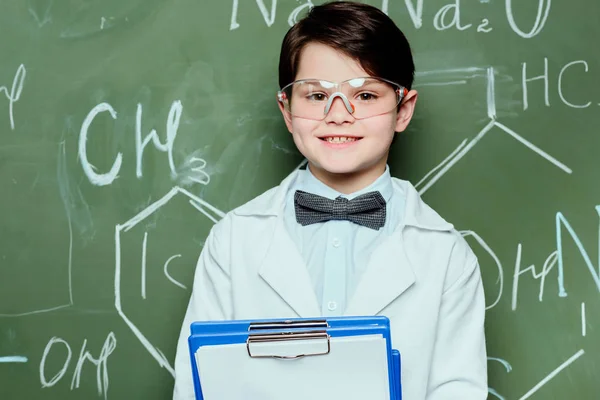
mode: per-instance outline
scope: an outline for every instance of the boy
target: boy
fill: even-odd
[[[189,324],[196,320],[245,319],[381,314],[390,318],[393,346],[401,351],[403,396],[406,400],[478,400],[487,398],[487,376],[484,331],[484,297],[477,258],[457,231],[422,201],[411,183],[390,177],[387,159],[394,134],[405,130],[413,114],[418,94],[412,88],[414,69],[410,47],[401,31],[386,15],[374,7],[350,2],[335,2],[315,7],[285,35],[280,55],[278,104],[297,148],[308,161],[307,169],[294,171],[281,184],[229,213],[209,234],[197,266],[192,296],[182,327],[176,358],[175,399],[194,399],[188,344]]]

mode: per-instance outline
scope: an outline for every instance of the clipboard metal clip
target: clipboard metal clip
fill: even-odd
[[[328,355],[331,349],[330,336],[326,330],[329,326],[326,320],[295,321],[285,320],[278,322],[262,322],[250,324],[248,337],[246,341],[247,352],[250,357],[257,358],[296,359],[309,356]],[[265,354],[252,354],[251,347],[251,343],[264,343],[297,340],[313,340],[316,339],[322,339],[326,341],[327,346],[325,351],[291,355]],[[255,331],[268,330],[274,329],[289,329],[277,332],[261,333]],[[295,331],[292,329],[313,329]]]

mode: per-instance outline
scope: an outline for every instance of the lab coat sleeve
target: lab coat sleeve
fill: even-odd
[[[468,256],[458,262],[464,266],[460,275],[443,293],[440,310],[426,400],[485,400],[487,396],[487,363],[486,346],[484,333],[485,301],[479,266],[476,258],[471,252],[467,251]]]
[[[194,400],[195,398],[188,343],[188,339],[190,332],[190,324],[195,321],[208,320],[218,320],[233,319],[231,288],[229,272],[228,239],[225,227],[227,221],[223,220],[213,227],[207,238],[199,258],[195,273],[192,292],[182,326],[177,346],[175,364],[175,383],[173,395],[173,400]]]

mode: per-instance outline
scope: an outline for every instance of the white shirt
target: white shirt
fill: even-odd
[[[390,319],[392,346],[400,351],[402,359],[401,375],[403,398],[410,400],[483,400],[487,398],[487,363],[484,331],[485,301],[477,259],[460,233],[423,202],[414,187],[408,182],[392,178],[393,195],[405,198],[402,220],[373,252],[344,311],[343,316],[385,315]],[[192,293],[179,338],[175,363],[174,400],[191,400],[195,399],[188,344],[189,328],[192,321],[281,318],[314,318],[322,315],[310,275],[303,259],[284,225],[284,212],[287,193],[300,174],[296,170],[279,185],[229,213],[211,229],[199,258],[195,274]]]
[[[331,188],[316,178],[308,167],[304,170],[299,170],[297,178],[290,187],[286,196],[284,220],[288,232],[298,248],[313,283],[314,290],[323,316],[338,316],[342,315],[367,265],[373,251],[384,238],[390,236],[399,224],[404,206],[404,197],[398,195],[394,196],[391,177],[388,165],[385,172],[368,187],[347,195],[341,193]],[[381,229],[376,230],[347,221],[335,220],[303,226],[297,222],[294,205],[294,195],[297,189],[333,200],[339,196],[352,200],[356,197],[371,191],[379,191],[386,202],[386,223]]]

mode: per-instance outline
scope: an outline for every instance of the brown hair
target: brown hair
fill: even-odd
[[[390,80],[410,89],[414,79],[414,63],[409,43],[403,33],[387,15],[375,7],[364,4],[346,1],[336,1],[313,7],[308,14],[291,28],[284,37],[280,53],[279,70],[279,84],[281,88],[294,81],[297,73],[301,52],[307,44],[314,42],[324,44],[333,48],[356,60],[368,74]]]

